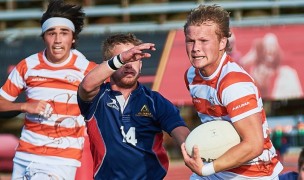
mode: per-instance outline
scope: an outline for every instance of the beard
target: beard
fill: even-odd
[[[138,78],[139,78],[139,74],[138,74],[134,77],[130,78],[124,77],[112,76],[112,79],[115,84],[119,87],[128,89],[133,87],[136,86]]]

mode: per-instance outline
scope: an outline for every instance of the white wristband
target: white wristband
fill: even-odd
[[[215,173],[215,168],[214,170],[213,162],[205,164],[204,165],[202,168],[202,176],[207,176],[211,175]]]
[[[108,59],[107,63],[110,69],[114,70],[115,71],[122,67],[124,64],[120,59],[120,55],[116,55],[118,56],[115,56],[109,60]]]
[[[121,57],[117,57],[121,55],[118,55],[113,58],[113,62],[115,66],[117,69],[121,68],[124,64],[119,60],[121,59],[117,59]]]

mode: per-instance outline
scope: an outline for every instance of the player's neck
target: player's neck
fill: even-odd
[[[113,90],[121,92],[124,97],[124,99],[127,99],[130,95],[132,92],[132,91],[136,89],[136,86],[133,86],[129,88],[123,88],[116,85],[112,85],[112,88]]]

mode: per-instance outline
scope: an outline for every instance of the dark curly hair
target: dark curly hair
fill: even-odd
[[[64,0],[50,0],[46,11],[42,16],[41,21],[40,19],[41,26],[48,19],[54,17],[62,17],[71,20],[75,27],[75,31],[73,34],[74,39],[77,40],[78,38],[78,34],[82,31],[84,24],[85,12],[84,14],[82,6],[74,4],[65,3]],[[75,43],[73,43],[72,48],[73,48],[77,47]],[[43,34],[40,35],[43,37]]]

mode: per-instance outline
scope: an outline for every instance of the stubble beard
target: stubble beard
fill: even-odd
[[[133,78],[128,78],[124,77],[120,78],[113,76],[115,77],[112,77],[113,80],[118,87],[124,88],[128,89],[133,87],[136,86],[139,76],[140,75],[137,75]]]

